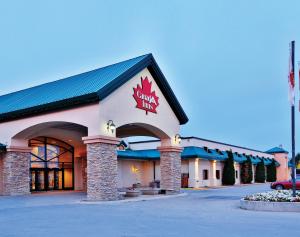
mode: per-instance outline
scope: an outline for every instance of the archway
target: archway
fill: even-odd
[[[161,177],[160,172],[160,156],[159,151],[155,149],[161,144],[161,140],[170,140],[170,138],[165,132],[158,128],[148,124],[142,123],[133,123],[129,124],[126,124],[116,128],[116,136],[124,141],[127,146],[124,150],[118,149],[118,189],[123,191],[129,188],[140,187],[146,188],[152,186],[159,187]],[[157,140],[157,146],[153,149],[146,148],[140,147],[133,147],[135,141],[140,141],[143,140]]]
[[[74,147],[65,142],[54,138],[46,137],[37,137],[29,140],[29,147],[32,147],[30,162],[30,191],[39,191],[62,190],[74,190],[75,181],[74,170]]]
[[[42,123],[26,128],[13,136],[12,139],[12,146],[28,146],[30,153],[30,171],[29,175],[30,179],[30,191],[36,191],[63,190],[86,190],[86,146],[83,144],[82,137],[87,136],[88,132],[87,127],[78,124],[61,121],[50,122]]]

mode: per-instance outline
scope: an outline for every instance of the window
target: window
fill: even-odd
[[[206,169],[204,170],[203,171],[203,180],[208,180],[208,170]]]
[[[236,177],[238,180],[238,171],[237,170],[235,171]]]
[[[216,179],[219,180],[220,180],[220,170],[216,170]]]

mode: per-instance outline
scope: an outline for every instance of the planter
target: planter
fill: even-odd
[[[154,188],[152,189],[148,189],[142,190],[142,194],[145,195],[158,195],[160,190],[161,189]]]
[[[242,199],[240,201],[240,207],[241,209],[257,211],[263,211],[282,212],[300,212],[300,202],[276,202],[256,201],[250,201]]]
[[[127,190],[125,196],[126,197],[136,197],[140,196],[141,193],[140,190]]]
[[[141,184],[140,183],[136,183],[132,185],[132,188],[135,189],[141,188]]]

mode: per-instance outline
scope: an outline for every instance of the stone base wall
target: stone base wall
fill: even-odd
[[[180,152],[172,151],[160,151],[160,162],[161,178],[160,183],[161,189],[174,191],[175,192],[179,192],[181,187],[181,159]]]
[[[30,178],[29,174],[30,170],[30,153],[26,152],[21,152],[9,151],[2,155],[0,167],[1,178],[2,182],[1,195],[21,195],[30,194]]]
[[[105,200],[105,201],[118,199],[117,182],[117,156],[116,145],[112,144],[98,143],[88,143],[87,146],[87,199],[90,200]]]

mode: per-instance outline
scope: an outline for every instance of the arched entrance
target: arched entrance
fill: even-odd
[[[86,190],[86,147],[83,143],[82,138],[87,135],[88,131],[87,127],[79,124],[61,121],[53,121],[34,125],[24,129],[13,136],[9,154],[15,155],[18,154],[18,160],[13,158],[17,165],[22,165],[23,171],[19,169],[14,169],[18,172],[23,172],[23,178],[22,186],[32,192],[39,191],[64,190]],[[27,147],[26,152],[22,151],[17,147],[21,145]]]
[[[33,148],[31,149],[30,167],[30,190],[33,191],[66,190],[74,190],[74,147],[67,143],[63,141],[54,138],[44,137],[37,137],[29,140],[29,147]]]
[[[159,151],[151,151],[154,152],[156,157],[152,159],[147,158],[147,154],[150,151],[142,150],[138,151],[131,147],[131,142],[143,140],[157,140],[157,146],[161,145],[161,140],[166,139],[170,139],[166,133],[160,129],[151,125],[143,123],[134,123],[132,124],[127,124],[117,127],[116,132],[116,136],[127,142],[128,145],[126,150],[122,151],[118,151],[118,188],[121,190],[126,190],[127,188],[142,187],[146,188],[152,185],[159,187],[161,178],[160,172],[160,168]],[[129,154],[128,156],[123,154]],[[130,155],[131,152],[132,158]]]

